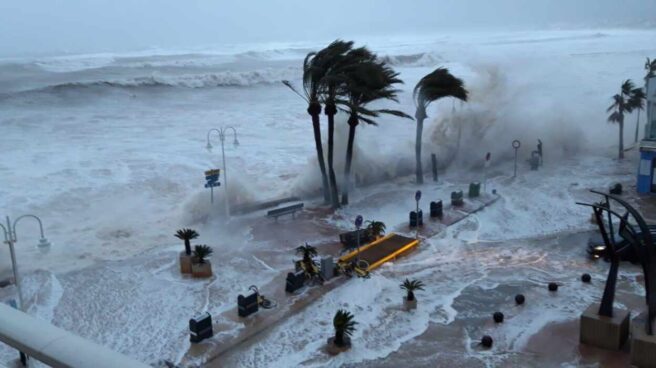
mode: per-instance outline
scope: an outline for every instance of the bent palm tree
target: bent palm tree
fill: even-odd
[[[184,228],[179,230],[178,230],[174,236],[184,241],[186,255],[191,255],[192,252],[190,242],[192,240],[198,238],[199,234],[194,230],[192,229]]]
[[[636,125],[635,138],[634,143],[637,143],[639,134],[639,127],[640,111],[644,109],[645,105],[646,95],[642,88],[635,88],[632,92],[632,94],[629,99],[629,102],[636,111],[637,109],[637,118]]]
[[[624,115],[631,112],[633,108],[630,102],[630,97],[634,88],[633,82],[631,80],[627,80],[622,84],[620,93],[613,96],[613,104],[607,108],[607,112],[612,112],[608,118],[608,122],[613,122],[619,124],[619,153],[618,158],[623,160],[624,156],[623,134],[624,126]]]
[[[326,65],[328,66],[327,70],[322,82],[325,88],[324,98],[325,102],[325,107],[324,111],[328,119],[328,166],[330,185],[331,206],[336,210],[339,206],[338,187],[334,167],[334,138],[335,116],[337,113],[337,98],[342,91],[341,87],[345,81],[344,68],[352,62],[352,57],[346,57],[348,52],[352,49],[353,44],[352,40],[348,42],[337,40],[327,47]]]
[[[349,312],[345,310],[340,309],[336,313],[333,320],[333,324],[335,331],[334,342],[336,346],[342,347],[346,345],[348,340],[344,339],[351,336],[355,330],[356,321],[354,321],[354,316]]]
[[[416,157],[416,179],[418,184],[423,184],[423,169],[421,157],[423,126],[424,121],[427,117],[426,109],[430,103],[445,97],[453,97],[467,102],[468,92],[465,88],[462,80],[454,76],[445,68],[438,68],[421,79],[414,88],[413,95],[416,107],[415,119],[417,123],[415,151]]]
[[[311,116],[317,157],[322,177],[322,186],[324,199],[327,203],[330,199],[328,176],[327,176],[322,143],[320,125],[321,104],[320,100],[323,89],[322,80],[326,73],[329,66],[331,47],[339,40],[335,42],[319,52],[312,52],[308,53],[303,62],[303,93],[299,93],[292,85],[289,81],[281,81],[288,87],[304,99],[308,104],[307,112]]]
[[[375,55],[364,47],[351,51],[358,54],[357,58],[359,62],[349,65],[345,69],[346,80],[343,99],[337,99],[342,109],[349,114],[348,123],[349,129],[342,195],[342,205],[348,204],[348,197],[350,186],[350,175],[353,156],[353,150],[356,128],[361,121],[371,125],[378,125],[373,119],[379,117],[382,113],[412,119],[409,115],[397,110],[383,109],[369,109],[368,105],[375,101],[387,99],[398,102],[397,95],[399,91],[392,87],[396,84],[403,83],[398,77],[397,73],[383,61],[377,61]]]
[[[201,264],[206,262],[207,257],[209,257],[213,252],[212,248],[206,245],[196,245],[194,248],[194,255],[197,259],[199,264],[200,262]]]
[[[400,285],[401,289],[406,290],[407,292],[406,300],[409,301],[413,301],[415,298],[414,292],[420,290],[424,290],[424,283],[418,280],[413,280],[405,279],[405,281]]]

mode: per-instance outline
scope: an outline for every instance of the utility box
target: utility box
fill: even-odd
[[[213,336],[212,322],[211,315],[206,312],[194,317],[189,320],[190,340],[193,343],[198,343],[205,339],[210,338]]]
[[[475,198],[480,196],[480,192],[481,184],[480,182],[472,182],[471,184],[470,182],[468,196],[470,198]]]
[[[414,212],[416,211],[411,211],[409,215],[409,224],[411,228],[413,228],[419,226],[423,226],[423,213],[420,209],[418,213]]]
[[[430,217],[433,218],[442,218],[443,216],[443,204],[441,200],[440,200],[436,202],[430,202]]]
[[[540,157],[538,151],[533,151],[530,160],[529,158],[530,169],[533,171],[537,171],[539,167],[540,161]]]
[[[238,313],[240,317],[246,317],[259,311],[259,305],[258,301],[259,297],[259,293],[255,292],[247,296],[238,295]]]
[[[287,274],[285,291],[288,293],[292,293],[298,290],[304,286],[305,280],[305,274],[303,270],[298,272],[291,272]]]
[[[335,267],[333,257],[328,256],[323,258],[322,258],[320,263],[321,267],[321,275],[324,281],[327,281],[334,277]]]

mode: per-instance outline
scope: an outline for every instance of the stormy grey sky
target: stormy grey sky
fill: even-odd
[[[371,35],[407,34],[438,31],[446,29],[467,29],[540,28],[561,25],[568,27],[588,27],[603,24],[625,24],[656,21],[656,0],[335,0],[329,1],[301,0],[23,0],[0,0],[0,56],[73,52],[125,51],[154,47],[189,47],[201,45],[245,42],[302,41]]]

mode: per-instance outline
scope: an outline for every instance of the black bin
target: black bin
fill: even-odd
[[[440,201],[434,202],[430,202],[430,217],[433,218],[442,218],[443,216],[443,204],[441,200]]]
[[[419,210],[418,215],[415,211],[411,211],[409,216],[410,222],[410,226],[411,228],[419,226],[423,226],[423,214],[422,210]]]
[[[189,320],[190,340],[193,343],[198,343],[205,339],[210,338],[213,336],[212,322],[211,315],[206,312],[202,314],[192,318]]]
[[[240,317],[246,317],[252,314],[257,312],[259,310],[259,306],[258,301],[259,293],[255,292],[247,296],[239,295],[238,298],[238,313]]]
[[[292,293],[298,290],[304,286],[305,278],[304,270],[298,272],[291,272],[287,274],[285,291],[288,293]]]

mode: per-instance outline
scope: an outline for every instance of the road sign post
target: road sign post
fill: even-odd
[[[360,243],[360,229],[363,223],[363,217],[360,215],[358,215],[355,220],[355,224],[357,231],[357,252],[356,261],[359,261]]]
[[[416,239],[418,239],[419,221],[419,202],[421,198],[422,194],[420,190],[417,190],[415,194],[416,208],[416,219],[417,223],[416,230]]]
[[[205,171],[205,177],[206,181],[205,188],[210,188],[211,192],[211,203],[213,203],[213,188],[216,187],[220,186],[219,177],[220,179],[220,169],[215,169],[211,170]]]
[[[515,151],[514,154],[514,173],[513,177],[516,177],[517,171],[517,165],[518,149],[520,148],[521,144],[519,140],[514,140],[512,143],[512,147],[513,147]]]

